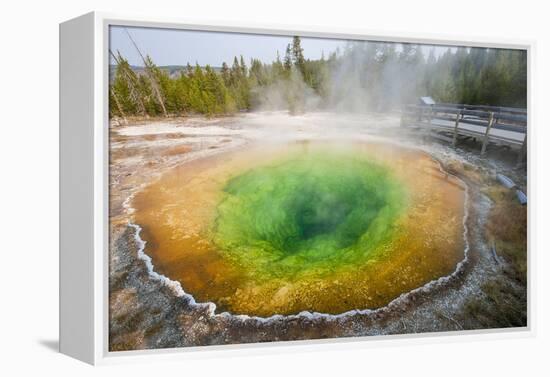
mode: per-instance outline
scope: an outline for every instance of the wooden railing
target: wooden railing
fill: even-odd
[[[522,162],[526,150],[527,132],[527,110],[520,108],[487,106],[441,103],[433,105],[406,105],[402,110],[402,117],[401,122],[403,126],[411,126],[427,130],[430,134],[435,133],[441,138],[449,140],[455,147],[461,138],[474,138],[482,141],[481,154],[486,154],[488,143],[520,147],[518,163]]]

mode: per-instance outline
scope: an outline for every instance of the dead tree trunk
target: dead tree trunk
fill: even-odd
[[[139,48],[131,36],[127,29],[125,30],[130,40],[136,49],[142,60],[144,65],[146,74],[149,79],[154,92],[157,99],[163,111],[165,117],[168,117],[167,111],[159,87],[159,85],[156,79],[150,63],[145,58],[141,52]]]
[[[123,120],[124,124],[128,124],[125,113],[122,107],[119,99],[117,94],[113,87],[111,87],[110,90],[114,100],[117,107],[117,109]]]
[[[110,49],[109,52],[114,59],[120,69],[122,74],[124,78],[129,91],[131,101],[138,107],[138,113],[144,116],[147,116],[145,105],[137,87],[137,77],[134,76],[133,73],[128,71],[129,68],[122,64],[123,60],[119,52],[119,56],[116,56]]]

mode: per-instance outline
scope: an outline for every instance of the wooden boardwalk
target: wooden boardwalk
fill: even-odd
[[[432,137],[447,141],[455,146],[465,139],[473,139],[481,143],[481,155],[485,154],[489,145],[503,146],[518,152],[518,164],[523,163],[526,152],[527,132],[527,113],[525,109],[487,106],[476,106],[457,104],[436,104],[432,105],[406,105],[402,111],[401,126],[417,129]]]

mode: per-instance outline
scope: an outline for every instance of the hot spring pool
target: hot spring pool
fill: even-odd
[[[199,302],[214,301],[219,311],[262,316],[297,313],[303,310],[335,314],[354,309],[375,308],[385,305],[401,294],[452,272],[464,255],[464,188],[457,179],[442,172],[438,164],[425,153],[389,145],[372,143],[345,143],[299,142],[281,145],[260,145],[187,163],[170,171],[136,196],[133,203],[135,222],[143,228],[141,236],[147,243],[145,251],[151,257],[156,271],[180,283]]]

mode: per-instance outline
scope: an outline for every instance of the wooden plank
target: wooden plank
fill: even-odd
[[[449,143],[453,142],[453,138],[445,136],[445,135],[437,133],[438,132],[432,132],[431,135],[432,137]]]

